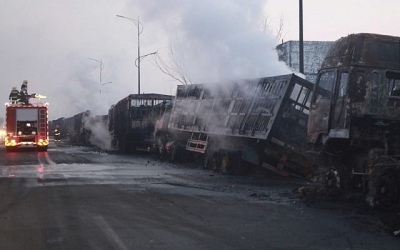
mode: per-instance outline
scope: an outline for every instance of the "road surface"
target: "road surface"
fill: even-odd
[[[298,188],[313,185],[304,180],[278,177],[274,175],[254,175],[234,176],[217,174],[206,170],[201,170],[191,163],[176,164],[163,161],[147,154],[129,155],[110,154],[83,147],[71,146],[64,144],[57,146],[51,144],[47,153],[28,149],[17,152],[6,152],[4,146],[0,147],[0,249],[186,249],[331,249],[399,249],[400,241],[375,212],[359,204],[312,201],[298,195]]]

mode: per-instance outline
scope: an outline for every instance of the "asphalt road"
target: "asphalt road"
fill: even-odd
[[[38,152],[29,149],[18,152],[6,152],[4,147],[0,147],[0,249],[190,249],[372,249],[400,249],[400,242],[376,214],[363,206],[345,203],[318,202],[301,197],[293,190],[310,184],[303,180],[283,178],[272,175],[257,176],[253,175],[239,176],[220,175],[210,171],[200,170],[190,163],[176,164],[161,161],[149,155],[115,155],[96,151],[86,148],[63,145],[51,145],[48,152]]]

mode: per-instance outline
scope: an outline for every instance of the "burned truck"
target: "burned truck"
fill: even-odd
[[[110,108],[108,114],[108,128],[113,140],[112,146],[122,153],[126,153],[134,151],[151,151],[154,144],[154,131],[156,122],[163,113],[167,104],[172,101],[173,97],[174,96],[158,94],[131,94],[121,100]]]
[[[60,125],[61,132],[65,131],[66,135],[70,142],[75,144],[82,145],[90,145],[90,130],[85,124],[90,118],[91,120],[91,111],[89,110],[85,110],[87,111],[84,111],[67,118],[65,118],[64,123],[58,125]]]
[[[399,200],[400,180],[400,37],[364,33],[350,35],[340,39],[333,44],[325,59],[319,72],[312,99],[309,117],[307,134],[309,143],[314,144],[314,151],[318,153],[327,169],[325,182],[328,188],[344,192],[348,192],[353,190],[368,191],[371,204],[375,206],[388,207],[395,205]],[[328,94],[318,95],[321,91]]]
[[[170,112],[170,118],[161,122],[169,124],[163,128],[159,127],[156,133],[158,143],[164,143],[172,158],[190,152],[195,156],[204,159],[204,167],[209,167],[216,171],[224,172],[235,172],[252,165],[262,166],[283,176],[292,175],[305,176],[313,172],[313,161],[307,155],[307,124],[310,105],[314,84],[294,74],[278,76],[227,82],[228,83],[179,85],[173,107]],[[179,147],[185,151],[178,152]]]

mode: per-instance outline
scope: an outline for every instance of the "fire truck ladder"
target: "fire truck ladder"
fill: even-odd
[[[41,136],[46,136],[46,110],[41,109],[39,112],[40,112],[39,117],[39,123],[40,125],[38,133]]]
[[[207,134],[202,133],[192,132],[190,140],[189,138],[186,145],[186,150],[199,153],[205,153],[207,146],[209,138],[209,135]]]

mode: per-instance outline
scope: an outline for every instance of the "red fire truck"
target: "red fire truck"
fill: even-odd
[[[6,103],[6,131],[5,142],[6,150],[9,151],[22,147],[37,147],[38,151],[46,151],[49,143],[48,120],[48,103],[44,104],[40,103],[36,104],[10,104]]]

